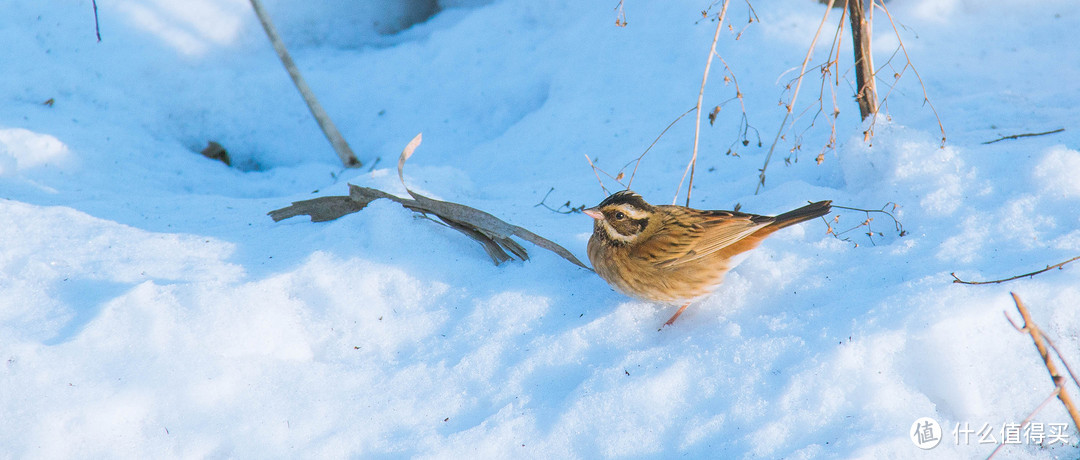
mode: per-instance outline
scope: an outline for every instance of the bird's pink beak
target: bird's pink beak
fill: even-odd
[[[586,209],[583,209],[583,212],[587,215],[593,218],[598,220],[603,219],[603,215],[600,211],[595,208],[590,208]]]

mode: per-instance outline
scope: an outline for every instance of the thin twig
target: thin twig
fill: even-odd
[[[1044,334],[1043,338],[1047,343],[1054,351],[1058,358],[1062,363],[1066,369],[1075,384],[1080,388],[1080,381],[1067,362],[1061,354],[1056,345],[1051,339]]]
[[[1054,130],[1044,132],[1036,133],[1029,133],[1019,134],[1001,137],[997,139],[989,141],[984,142],[981,144],[990,144],[998,142],[1003,140],[1007,140],[1018,139],[1024,137],[1030,137],[1039,136],[1057,133],[1065,131],[1065,128],[1059,128]]]
[[[667,131],[688,114],[697,108],[693,107],[688,110],[679,116],[668,125],[638,157],[625,165],[623,167],[620,171],[621,172],[632,163],[635,163],[634,167],[627,184],[627,189],[631,189],[630,188],[639,166],[644,157],[651,149],[662,137]]]
[[[610,194],[604,185],[602,180],[599,175],[599,171],[598,169],[588,155],[589,154],[584,154],[585,157],[590,166],[593,170],[600,185],[606,196]],[[610,174],[606,173],[604,174],[610,176]]]
[[[304,79],[288,52],[269,16],[263,8],[260,0],[250,0],[253,8],[279,57],[314,117],[341,160],[346,167],[360,167],[361,163],[356,156],[321,105]]]
[[[882,9],[885,13],[891,25],[898,40],[898,45],[904,55],[907,62],[905,68],[910,67],[920,84],[924,97],[923,101],[929,106],[935,117],[938,123],[941,135],[941,147],[944,147],[946,140],[946,134],[939,115],[929,98],[926,91],[926,86],[916,68],[911,64],[911,60],[902,40],[898,29],[890,13],[883,2],[873,2],[872,7],[875,6]],[[876,120],[876,113],[871,125],[871,128]]]
[[[1018,428],[1021,431],[1029,424],[1036,414],[1042,410],[1048,403],[1058,396],[1061,390],[1059,387],[1055,387],[1055,389],[1022,421]],[[992,460],[996,455],[1006,444],[1003,442],[998,444],[996,448],[991,453],[987,458],[987,460]],[[1006,315],[1011,324],[1013,320]],[[1018,330],[1024,331],[1017,327]],[[1015,323],[1012,324],[1016,327]]]
[[[1019,297],[1014,293],[1010,293],[1024,321],[1024,325],[1023,329],[1031,336],[1040,355],[1058,391],[1057,397],[1062,403],[1073,420],[1074,426],[1080,428],[1080,412],[1078,412],[1068,392],[1064,388],[1065,380],[1058,372],[1044,342],[1041,332],[1037,326],[1032,320],[1029,312]]]
[[[92,0],[92,4],[94,16],[95,24],[95,29],[97,41],[99,44],[102,40],[101,36],[98,15],[98,8],[96,2],[96,0]]]
[[[566,214],[581,213],[586,206],[587,205],[581,205],[577,207],[572,206],[569,200],[558,208],[553,208],[546,204],[546,200],[555,189],[554,187],[551,187],[540,202],[534,205],[534,207],[543,207],[555,213]],[[563,208],[567,208],[564,212]]]
[[[894,221],[894,227],[900,237],[906,236],[907,232],[903,228],[902,223],[890,212],[884,210],[891,205],[895,209],[898,205],[890,202],[885,204],[881,209],[866,209],[834,205],[831,208],[857,211],[865,213],[866,217],[864,221],[853,227],[843,231],[838,232],[833,229],[831,224],[827,220],[828,229],[828,233],[841,240],[851,242],[857,247],[859,243],[854,243],[848,238],[841,238],[842,235],[862,227],[867,227],[867,235],[870,240],[871,244],[876,246],[876,242],[872,239],[875,234],[883,237],[883,233],[879,232],[875,233],[869,226],[873,219],[870,213],[878,213],[886,215]],[[833,220],[834,223],[839,221],[839,214]]]
[[[809,47],[802,63],[801,68],[791,100],[786,106],[786,111],[785,116],[779,128],[772,144],[766,156],[765,162],[760,170],[758,183],[755,189],[755,195],[758,194],[765,181],[765,173],[771,157],[780,138],[785,129],[787,122],[792,115],[802,81],[808,64],[814,50],[822,29],[828,18],[829,13],[833,6],[834,0],[829,0],[823,17]]]
[[[716,28],[704,70],[696,106],[696,113],[695,132],[693,146],[692,157],[681,179],[672,204],[676,203],[679,192],[688,172],[690,176],[686,199],[686,206],[690,206],[690,201],[695,167],[698,154],[698,149],[700,133],[701,112],[703,101],[704,92],[710,69],[713,57],[716,53],[716,47],[730,0],[724,0],[717,22]]]
[[[953,283],[972,285],[998,284],[1026,277],[1031,277],[1051,270],[1056,268],[1060,269],[1065,265],[1076,260],[1080,260],[1080,256],[1078,256],[1054,265],[1047,266],[1046,268],[1029,273],[1014,276],[1007,278],[988,281],[965,281],[956,276],[954,272],[949,274],[954,278]]]
[[[624,8],[624,0],[619,0],[619,1],[616,7],[617,14],[616,18],[615,25],[619,27],[626,27],[628,23],[627,24]]]

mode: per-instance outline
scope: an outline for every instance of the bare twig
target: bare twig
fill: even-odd
[[[1024,137],[1030,137],[1039,136],[1057,133],[1065,131],[1065,128],[1060,128],[1053,130],[1044,132],[1036,133],[1029,133],[1019,134],[1001,137],[997,139],[989,141],[984,142],[981,144],[990,144],[1005,140],[1009,140],[1018,139]]]
[[[755,190],[755,195],[759,192],[765,181],[765,173],[772,155],[779,140],[787,125],[788,120],[791,118],[806,69],[822,29],[828,18],[831,9],[835,0],[830,0],[821,21],[804,58],[790,102],[786,104],[786,112],[772,144],[766,156],[765,162],[759,172],[759,180]]]
[[[95,29],[97,41],[99,44],[102,40],[101,36],[98,15],[98,8],[96,2],[96,0],[92,0],[93,14],[94,12]]]
[[[651,149],[663,136],[668,130],[689,113],[697,109],[697,107],[693,107],[679,116],[668,125],[638,157],[625,165],[619,170],[620,175],[631,163],[634,163],[634,168],[626,185],[627,189],[630,188],[639,166],[644,157]]]
[[[1017,294],[1010,293],[1024,321],[1022,330],[1031,336],[1057,390],[1057,397],[1062,403],[1072,419],[1075,427],[1080,427],[1080,415],[1065,387],[1065,380],[1058,372],[1055,364],[1049,353],[1040,330],[1032,320],[1029,312]]]
[[[1046,405],[1059,395],[1061,388],[1055,386],[1054,390],[1022,421],[1018,428],[1019,430],[1023,430],[1031,421],[1037,413],[1041,411]],[[998,444],[996,448],[991,453],[987,458],[987,460],[993,459],[996,455],[1006,444],[1003,442]],[[1025,332],[1014,323],[1013,323],[1012,319],[1006,314],[1007,319],[1020,331]]]
[[[698,147],[699,143],[701,114],[705,87],[708,77],[713,57],[716,53],[716,47],[730,0],[724,0],[721,10],[718,16],[717,24],[704,70],[696,107],[696,114],[695,133],[693,146],[692,157],[681,179],[672,204],[676,202],[683,183],[688,173],[690,174],[686,198],[686,205],[689,206],[690,202],[695,167],[698,154]]]
[[[903,52],[906,62],[904,69],[910,68],[915,75],[922,89],[925,104],[929,106],[937,121],[941,135],[941,147],[944,147],[946,140],[946,134],[939,115],[929,98],[926,91],[926,86],[916,68],[911,64],[911,60],[900,36],[899,30],[896,25],[891,15],[883,2],[873,2],[873,6],[880,8],[886,15],[890,23],[897,38],[899,49]],[[871,123],[871,128],[867,131],[872,134],[872,127],[876,121],[877,114],[876,112]],[[888,98],[888,94],[882,100],[882,104]],[[889,93],[893,90],[891,87]],[[900,73],[902,75],[903,69]]]
[[[868,16],[864,10],[863,0],[847,0],[853,42],[857,89],[856,96],[860,110],[860,115],[863,120],[877,112],[877,98],[870,40],[872,35],[872,16]],[[872,15],[873,8],[869,11]]]
[[[288,52],[269,16],[263,8],[260,0],[250,0],[253,8],[279,57],[314,117],[337,154],[346,167],[360,167],[361,163],[356,156],[321,105],[304,79]]]
[[[619,0],[619,1],[616,7],[617,14],[616,18],[615,25],[619,27],[626,27],[628,23],[627,24],[624,8],[624,0]]]
[[[866,227],[866,233],[872,245],[877,245],[873,239],[874,235],[883,236],[883,232],[876,232],[870,227],[873,220],[870,213],[879,213],[887,216],[894,221],[895,230],[900,237],[906,236],[907,232],[903,228],[901,222],[890,212],[884,210],[891,206],[894,211],[899,205],[890,202],[885,204],[881,209],[866,209],[834,205],[831,208],[856,211],[865,213],[866,219],[853,227],[837,232],[827,220],[826,223],[828,226],[828,233],[841,240],[851,242],[857,247],[858,243],[852,242],[850,238],[841,238],[842,235],[862,227]],[[833,218],[833,223],[839,222],[839,214]]]
[[[1022,278],[1034,276],[1051,270],[1056,268],[1061,269],[1065,265],[1076,260],[1080,260],[1080,256],[1078,256],[1054,265],[1049,265],[1045,268],[1032,272],[1007,278],[987,281],[966,281],[959,278],[954,272],[949,274],[954,278],[953,283],[972,285],[998,284]]]
[[[551,187],[540,202],[534,205],[534,207],[543,207],[553,212],[563,214],[581,213],[586,206],[587,205],[581,205],[574,208],[569,200],[565,203],[559,206],[559,208],[553,208],[546,204],[546,200],[555,189],[554,187]]]
[[[599,172],[604,172],[601,170],[599,170],[587,154],[584,154],[585,157],[590,166],[593,170],[600,185],[605,194],[610,194],[604,185],[602,180],[599,175]],[[603,173],[614,179],[611,175],[605,172]]]

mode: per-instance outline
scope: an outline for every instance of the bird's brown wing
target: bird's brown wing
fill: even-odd
[[[649,238],[635,247],[631,255],[653,261],[657,267],[674,268],[709,257],[726,248],[736,249],[740,242],[773,222],[771,217],[725,211],[700,211],[681,208],[673,211],[661,227]],[[756,246],[757,240],[744,249],[733,252],[731,256]]]

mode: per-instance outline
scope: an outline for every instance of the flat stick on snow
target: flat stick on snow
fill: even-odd
[[[1065,128],[1060,128],[1053,130],[1044,132],[1036,133],[1029,133],[1019,134],[1001,137],[997,139],[989,141],[984,142],[981,144],[990,144],[1005,140],[1009,140],[1018,139],[1024,137],[1032,137],[1052,134],[1061,132],[1065,131]]]
[[[1078,256],[1054,265],[1047,266],[1046,268],[1025,274],[1013,276],[1008,278],[988,281],[965,281],[956,276],[954,272],[949,274],[954,278],[953,283],[973,285],[998,284],[1026,277],[1029,277],[1049,271],[1056,268],[1060,269],[1065,265],[1076,260],[1080,260],[1080,256]]]
[[[280,59],[322,130],[343,163],[345,167],[360,167],[361,163],[356,156],[321,105],[312,91],[303,78],[288,52],[275,27],[259,0],[249,0]]]
[[[1065,388],[1065,378],[1060,375],[1050,355],[1046,344],[1048,340],[1043,336],[1040,330],[1033,322],[1027,309],[1019,297],[1014,293],[1010,293],[1024,321],[1023,326],[1016,329],[1027,333],[1031,336],[1057,390],[1057,396],[1061,401],[1072,418],[1075,427],[1080,427],[1080,414]],[[1006,316],[1012,324],[1012,319]],[[1067,363],[1062,360],[1068,368]]]

